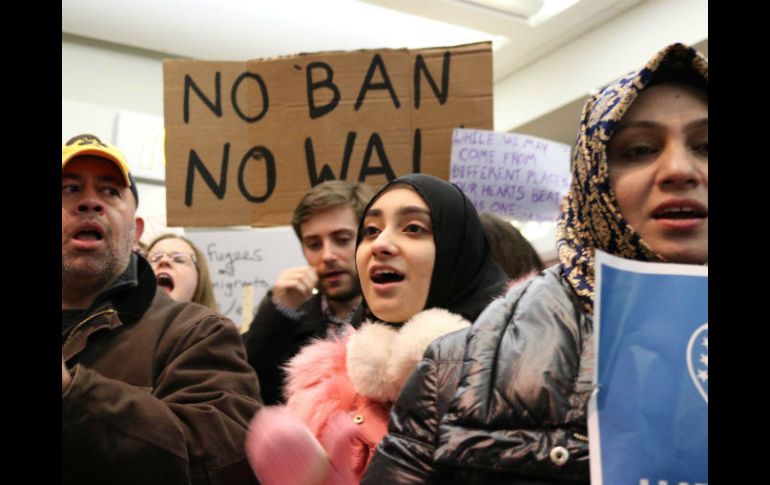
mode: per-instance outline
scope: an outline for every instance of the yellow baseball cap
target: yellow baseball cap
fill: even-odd
[[[78,156],[89,155],[97,156],[108,160],[114,163],[119,170],[123,177],[127,187],[129,187],[138,204],[138,195],[136,185],[130,172],[130,168],[122,153],[113,145],[103,142],[96,135],[86,133],[75,136],[69,139],[62,147],[62,169],[66,166],[69,161]]]

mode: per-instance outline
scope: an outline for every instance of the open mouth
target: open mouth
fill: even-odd
[[[84,230],[79,232],[74,235],[74,239],[80,241],[99,241],[103,239],[103,235],[99,232],[95,230]]]
[[[104,227],[100,224],[94,221],[83,221],[73,230],[72,240],[79,242],[84,247],[88,247],[104,239],[105,233]]]
[[[404,280],[405,276],[404,275],[393,270],[376,270],[369,276],[374,283],[379,284],[396,283]]]
[[[657,212],[651,216],[655,219],[690,219],[703,218],[707,217],[707,212],[692,208],[686,207],[682,207],[680,208],[667,208]]]
[[[170,275],[165,273],[161,273],[156,275],[156,279],[158,286],[159,286],[168,292],[171,292],[174,288],[174,282]]]

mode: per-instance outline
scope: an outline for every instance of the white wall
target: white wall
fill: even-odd
[[[123,109],[162,116],[163,112],[163,90],[162,67],[163,54],[86,39],[62,33],[62,99],[95,104],[110,108]]]
[[[645,64],[648,59],[664,46],[674,42],[681,42],[692,45],[708,38],[708,0],[649,0],[644,2],[507,78],[494,85],[494,125],[496,131],[508,131],[572,102],[577,98],[586,97],[591,90]]]

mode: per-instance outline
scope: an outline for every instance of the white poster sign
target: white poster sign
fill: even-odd
[[[491,212],[509,219],[541,221],[557,221],[561,200],[567,192],[571,181],[570,164],[570,146],[565,144],[530,136],[511,133],[499,133],[485,130],[455,129],[453,133],[451,156],[450,181],[458,185],[468,196],[479,212]]]
[[[291,267],[306,265],[299,241],[290,226],[246,230],[200,231],[187,231],[186,236],[201,250],[207,261],[218,306],[221,313],[243,328],[250,323],[256,308],[266,293],[274,284],[280,272]]]

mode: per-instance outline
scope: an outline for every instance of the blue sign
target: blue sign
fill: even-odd
[[[597,386],[589,406],[589,435],[592,484],[623,485],[691,485],[708,484],[708,267],[702,266],[637,262],[622,259],[597,251],[596,268],[595,347],[597,351],[595,381]]]

